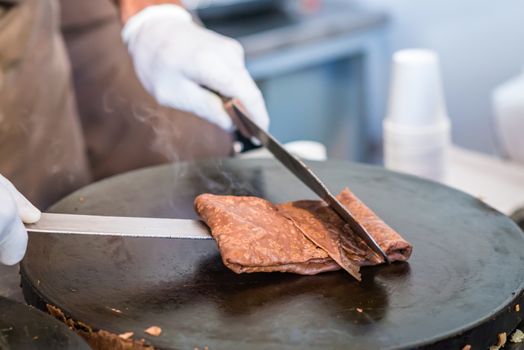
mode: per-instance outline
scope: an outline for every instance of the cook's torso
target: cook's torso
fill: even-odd
[[[87,183],[90,177],[87,165],[83,139],[77,115],[70,77],[70,67],[59,30],[59,11],[57,2],[53,0],[12,0],[13,5],[0,5],[0,172],[7,177],[32,201],[41,208],[45,208],[63,196]]]

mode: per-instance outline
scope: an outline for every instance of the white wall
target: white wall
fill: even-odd
[[[462,146],[489,153],[496,153],[496,143],[492,127],[491,92],[494,87],[512,76],[517,75],[524,66],[524,1],[518,0],[490,1],[486,0],[356,0],[363,6],[387,11],[391,17],[389,32],[389,54],[399,49],[413,47],[422,47],[437,50],[441,59],[443,78],[449,113],[453,124],[453,141]]]

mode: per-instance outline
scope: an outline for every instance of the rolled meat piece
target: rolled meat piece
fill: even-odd
[[[407,261],[411,255],[413,246],[408,242],[397,232],[382,220],[369,208],[362,202],[346,187],[337,197],[337,198],[350,212],[355,218],[370,234],[392,262],[397,261]],[[367,261],[361,265],[374,265],[373,261]]]
[[[340,266],[322,249],[313,244],[294,224],[291,220],[280,214],[273,204],[263,199],[254,197],[226,196],[220,196],[209,194],[202,194],[195,199],[195,208],[198,213],[211,229],[212,234],[218,245],[224,264],[233,271],[237,273],[252,272],[269,272],[276,271],[310,275],[328,271],[339,270]]]

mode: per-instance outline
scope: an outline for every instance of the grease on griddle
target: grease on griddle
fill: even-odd
[[[122,311],[118,309],[109,307],[108,306],[109,310],[110,310],[115,313],[120,314],[122,313]]]

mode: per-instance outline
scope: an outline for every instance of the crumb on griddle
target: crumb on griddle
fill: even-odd
[[[85,197],[84,196],[80,196],[79,198],[79,202],[82,203],[85,201]]]
[[[505,332],[503,332],[498,334],[498,340],[497,344],[490,347],[489,350],[498,350],[502,348],[505,344],[507,340],[507,336]]]
[[[37,336],[34,336],[33,339],[34,340],[40,339],[39,338],[38,334]]]
[[[126,333],[119,334],[118,337],[120,337],[122,339],[127,340],[131,338],[134,334],[134,332],[124,332]]]
[[[152,336],[159,336],[161,334],[162,330],[160,327],[156,326],[151,326],[145,330],[145,334],[146,333]]]
[[[461,349],[464,350],[471,350],[472,349],[471,345],[468,344],[466,345]]]
[[[356,311],[360,313],[364,312],[362,311],[364,310],[360,308],[356,308]]]
[[[515,305],[515,310],[516,312],[520,312],[520,305],[518,304]]]
[[[115,313],[120,314],[122,313],[122,311],[118,309],[114,308],[111,308],[109,307],[110,310]]]
[[[74,328],[78,330],[84,330],[91,333],[92,332],[92,328],[88,325],[80,321],[77,321]]]
[[[523,333],[520,329],[516,329],[514,333],[512,334],[510,338],[510,342],[515,343],[520,343],[524,341],[524,331]]]
[[[50,304],[46,304],[49,315],[50,314],[67,325],[71,329],[75,331],[87,341],[91,348],[96,349],[115,349],[138,350],[155,350],[152,346],[146,344],[145,339],[138,340],[128,339],[124,339],[115,334],[102,330],[93,330],[92,328],[85,324],[66,317],[60,309]]]

